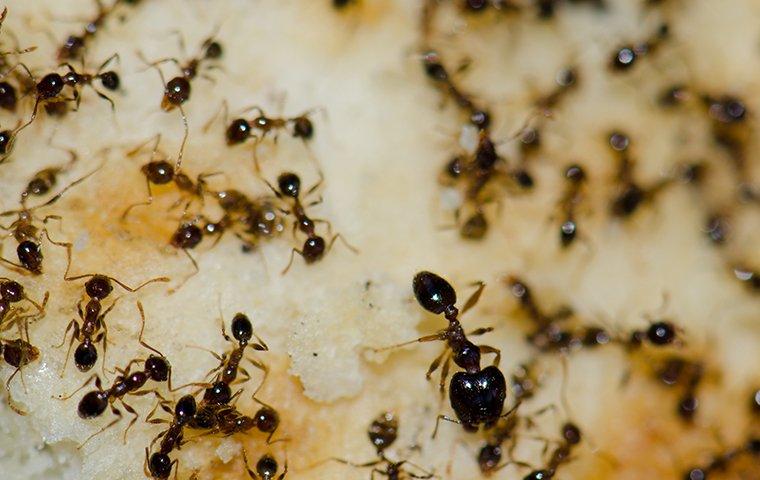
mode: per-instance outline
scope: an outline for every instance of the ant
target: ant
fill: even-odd
[[[276,476],[276,480],[283,480],[288,472],[288,468],[287,457],[284,464],[282,473],[278,476],[277,475],[279,468],[278,462],[276,460],[272,455],[268,454],[263,455],[257,462],[255,467],[255,471],[249,467],[249,464],[246,451],[247,450],[243,449],[243,460],[249,477],[254,480],[274,480]]]
[[[582,438],[580,429],[572,423],[568,422],[562,426],[562,439],[553,452],[547,465],[542,469],[533,471],[523,478],[526,480],[544,480],[552,478],[556,475],[557,469],[562,465],[573,459],[570,456],[573,448],[581,442]]]
[[[46,306],[49,296],[49,292],[45,293],[42,303],[40,304],[28,297],[25,293],[23,285],[11,279],[2,277],[0,280],[0,331],[5,331],[20,320],[15,318],[14,312],[19,312],[24,310],[18,310],[11,306],[24,300],[28,301],[37,311],[36,317],[40,317],[44,315]],[[5,322],[6,316],[9,321]]]
[[[577,235],[578,226],[575,218],[576,208],[583,198],[583,188],[586,181],[586,173],[580,165],[574,164],[566,168],[565,173],[565,177],[567,181],[567,186],[563,195],[559,203],[562,211],[562,222],[560,226],[560,242],[563,247],[571,246]]]
[[[34,225],[37,218],[33,215],[34,211],[54,204],[70,189],[86,180],[100,169],[99,167],[91,172],[69,184],[53,197],[44,203],[31,207],[26,207],[25,202],[26,196],[22,192],[22,208],[17,210],[10,210],[0,213],[0,217],[16,215],[17,219],[8,226],[0,225],[0,229],[10,232],[9,236],[13,236],[18,243],[16,251],[19,264],[1,257],[0,262],[7,265],[12,269],[21,273],[30,273],[34,275],[42,274],[42,266],[43,256],[41,247],[42,233],[47,234],[47,230]],[[49,220],[62,220],[59,215],[48,215],[41,219],[43,225]]]
[[[176,402],[172,421],[161,419],[154,419],[155,409],[148,415],[146,421],[151,424],[170,423],[169,427],[154,438],[150,447],[145,447],[145,457],[144,470],[146,477],[157,479],[168,479],[174,466],[179,460],[172,461],[169,455],[174,449],[179,449],[184,442],[183,430],[195,416],[197,412],[197,405],[193,395],[185,395]],[[149,454],[149,450],[160,439],[159,451]],[[162,401],[159,405],[166,412],[172,414],[166,403]]]
[[[457,300],[454,288],[443,278],[429,271],[422,271],[415,275],[413,281],[413,290],[418,303],[426,310],[435,314],[443,314],[449,323],[448,327],[434,334],[421,337],[414,340],[382,349],[383,350],[419,342],[438,341],[446,341],[446,348],[431,364],[425,377],[429,379],[433,372],[442,364],[440,386],[443,391],[448,374],[451,360],[464,371],[457,372],[452,376],[449,386],[449,400],[458,420],[444,415],[438,415],[433,437],[435,437],[440,420],[461,424],[466,431],[475,432],[482,423],[489,429],[501,416],[507,392],[506,382],[503,374],[498,367],[501,353],[498,349],[485,345],[476,345],[469,340],[458,319],[460,314],[464,314],[477,303],[486,284],[479,282],[477,290],[468,298],[461,312],[454,306]],[[481,353],[495,353],[494,364],[485,368],[481,368]],[[493,328],[482,328],[469,333],[471,335],[478,335],[489,332]],[[514,411],[515,407],[504,416]]]
[[[110,405],[112,413],[117,417],[110,423],[89,437],[80,447],[87,443],[92,438],[106,430],[121,420],[122,414],[113,404],[118,400],[126,411],[134,416],[124,433],[124,440],[125,444],[128,431],[136,422],[139,416],[135,410],[124,401],[124,397],[129,394],[136,396],[140,396],[152,393],[158,397],[163,398],[157,390],[141,390],[149,380],[159,383],[166,382],[171,392],[171,365],[162,353],[146,343],[143,339],[145,324],[145,315],[143,305],[138,300],[137,305],[141,319],[141,326],[139,338],[139,344],[157,355],[150,354],[147,359],[133,360],[123,369],[116,369],[119,374],[111,387],[103,390],[101,380],[97,374],[90,377],[81,387],[71,394],[60,398],[65,400],[71,397],[94,380],[96,389],[84,395],[78,405],[78,415],[85,420],[101,416],[106,409]],[[143,369],[134,372],[130,371],[133,363],[143,362]]]
[[[222,382],[230,386],[237,380],[238,371],[246,377],[240,381],[245,382],[250,379],[250,375],[240,364],[244,357],[245,349],[250,346],[254,351],[268,351],[268,347],[264,341],[259,337],[255,333],[249,318],[244,313],[236,313],[231,322],[231,329],[233,338],[228,337],[222,320],[222,334],[225,340],[234,344],[236,340],[238,345],[229,352],[221,356],[213,354],[220,362],[220,366],[211,371],[210,374],[218,372],[216,382]],[[249,361],[257,368],[262,370],[266,375],[268,371],[267,367],[262,363],[249,357]],[[257,342],[249,343],[254,336]]]
[[[422,55],[423,65],[426,75],[448,95],[451,97],[460,108],[468,113],[469,117],[469,122],[479,130],[486,130],[490,127],[491,119],[489,112],[476,106],[469,96],[458,87],[443,64],[439,53],[433,50],[429,50]],[[467,67],[467,63],[459,69],[463,70]]]
[[[262,237],[272,237],[282,232],[284,228],[282,218],[272,202],[273,197],[267,195],[252,199],[235,189],[212,192],[220,208],[224,211],[224,215],[219,222],[206,222],[203,229],[205,235],[218,235],[217,243],[228,226],[243,225],[245,234],[252,235],[254,239]],[[255,246],[255,241],[236,232],[237,237],[243,242],[243,251],[251,251]]]
[[[316,233],[315,223],[325,223],[328,227],[328,232],[332,231],[330,221],[319,219],[313,219],[307,215],[306,208],[321,203],[321,198],[304,206],[301,197],[301,180],[297,174],[290,172],[284,172],[277,177],[278,188],[273,187],[270,183],[266,182],[269,187],[279,199],[289,198],[292,207],[284,213],[294,215],[293,234],[298,229],[307,236],[301,250],[292,248],[290,259],[282,274],[286,274],[292,264],[296,253],[303,257],[306,264],[311,264],[320,260],[332,247],[336,239],[340,238],[346,247],[354,253],[359,252],[347,242],[340,233],[333,235],[328,245],[324,238]],[[304,197],[311,195],[322,183],[323,179],[320,173],[320,178],[306,193]]]
[[[670,35],[669,26],[665,23],[659,26],[655,34],[649,39],[634,45],[632,44],[622,46],[617,48],[613,54],[609,65],[612,70],[620,72],[630,70],[635,64],[637,59],[643,56],[654,53]]]
[[[115,105],[112,99],[97,89],[94,84],[95,80],[99,81],[102,87],[110,91],[115,91],[119,89],[121,83],[120,78],[117,72],[113,70],[105,70],[110,63],[115,60],[119,61],[119,54],[115,53],[103,62],[95,72],[77,72],[75,68],[68,63],[61,64],[70,70],[62,76],[63,83],[73,89],[73,97],[76,103],[74,110],[78,110],[81,100],[81,94],[80,90],[85,86],[89,86],[101,98],[109,102],[112,110],[115,110]]]
[[[90,370],[94,365],[99,357],[95,343],[102,342],[104,356],[107,348],[107,327],[104,320],[107,315],[116,305],[118,298],[102,313],[102,301],[109,297],[113,290],[112,281],[128,292],[133,293],[152,283],[169,281],[169,277],[158,277],[148,280],[133,288],[115,278],[105,275],[91,273],[73,276],[69,276],[72,258],[72,243],[52,242],[67,249],[67,266],[64,276],[64,281],[75,281],[81,279],[88,278],[84,285],[86,296],[89,297],[83,311],[82,306],[83,299],[76,305],[81,324],[74,318],[68,325],[62,342],[58,347],[63,346],[70,330],[73,331],[65,361],[60,375],[63,376],[74,342],[80,342],[74,353],[75,364],[80,371],[85,372]],[[142,308],[138,302],[140,310],[142,316]]]
[[[421,467],[407,460],[403,460],[396,462],[389,460],[385,454],[385,450],[397,440],[398,421],[394,415],[385,411],[372,421],[367,431],[368,436],[376,451],[377,459],[359,464],[344,459],[332,457],[326,461],[333,461],[359,468],[373,467],[371,474],[371,479],[375,479],[375,473],[386,477],[390,480],[399,480],[407,477],[417,479],[429,479],[435,477],[433,473],[428,472]],[[405,464],[410,465],[422,473],[421,475],[404,469]],[[384,464],[384,469],[377,467]]]
[[[72,34],[68,36],[57,52],[57,59],[60,61],[74,60],[80,58],[83,54],[88,40],[92,39],[115,8],[122,0],[114,0],[110,7],[106,8],[103,4],[102,0],[95,0],[97,11],[96,15],[85,24],[80,34]]]
[[[753,292],[760,292],[760,271],[741,265],[733,267],[733,272],[736,279],[742,282]]]
[[[503,450],[502,445],[509,440],[515,440],[515,432],[519,425],[520,416],[514,415],[508,417],[500,419],[489,432],[490,437],[486,444],[480,449],[477,458],[478,463],[481,473],[488,476],[511,464],[523,465],[523,463],[510,460],[502,464]],[[517,441],[513,441],[507,451],[509,459],[512,458],[513,452],[517,445]]]

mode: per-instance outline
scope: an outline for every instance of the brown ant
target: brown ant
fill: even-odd
[[[469,95],[463,92],[456,84],[446,68],[443,64],[439,53],[433,50],[429,50],[422,54],[422,60],[424,69],[426,74],[442,91],[453,99],[459,108],[465,111],[469,116],[469,122],[474,126],[480,130],[486,130],[490,127],[491,121],[490,114],[486,110],[478,108],[471,99]],[[459,70],[463,70],[467,66],[466,64]]]
[[[85,420],[101,416],[110,404],[111,412],[117,417],[110,423],[89,437],[85,442],[81,444],[80,448],[91,439],[114,425],[121,420],[122,414],[114,405],[117,400],[126,411],[134,416],[124,433],[124,442],[126,442],[127,433],[137,420],[139,416],[135,410],[123,400],[126,395],[140,396],[152,393],[161,399],[164,398],[155,390],[141,390],[149,380],[160,383],[166,382],[171,391],[171,365],[163,354],[145,342],[143,336],[145,325],[145,314],[142,304],[138,300],[137,304],[141,319],[141,326],[139,338],[139,344],[157,355],[151,354],[147,359],[133,360],[123,369],[116,369],[119,374],[112,386],[107,389],[103,389],[100,377],[96,374],[90,377],[81,387],[71,394],[59,399],[66,400],[91,383],[94,378],[96,389],[84,395],[78,405],[78,415]],[[133,364],[143,362],[143,370],[129,371]]]
[[[258,115],[249,121],[243,118],[237,118],[230,123],[226,130],[225,137],[228,145],[233,145],[240,144],[253,137],[258,142],[263,140],[267,135],[271,133],[276,136],[278,131],[286,130],[290,127],[290,134],[295,138],[300,138],[305,142],[311,139],[314,134],[314,128],[313,123],[309,116],[318,109],[312,109],[302,113],[294,117],[285,118],[277,117],[268,117],[264,111],[258,106],[254,106],[244,111],[256,111]],[[255,134],[254,131],[260,132],[260,136]]]
[[[670,35],[669,25],[664,23],[658,27],[657,31],[653,37],[637,44],[624,45],[616,49],[612,56],[610,63],[610,68],[614,71],[622,72],[628,70],[634,66],[638,58],[654,53]]]
[[[371,473],[371,479],[374,479],[376,474],[386,477],[390,480],[399,480],[403,478],[428,479],[435,477],[434,473],[428,472],[421,467],[407,460],[403,460],[396,462],[389,460],[385,454],[385,450],[397,440],[398,421],[392,413],[384,412],[374,419],[367,431],[368,437],[376,450],[377,458],[371,461],[359,464],[344,459],[333,457],[325,461],[332,461],[359,468],[366,468],[373,467]],[[407,464],[417,469],[421,474],[414,473],[402,468]],[[385,465],[384,469],[378,466]]]
[[[249,251],[255,248],[257,238],[270,238],[282,232],[284,228],[283,221],[279,211],[273,204],[273,197],[266,195],[251,199],[238,190],[228,189],[212,193],[220,208],[224,211],[224,215],[219,222],[206,222],[203,228],[204,235],[217,235],[217,241],[229,227],[239,225],[243,227],[242,233],[235,232],[236,236],[243,242],[243,251]]]
[[[568,167],[565,171],[565,177],[567,180],[567,186],[559,204],[562,211],[562,216],[560,228],[560,242],[563,247],[567,247],[571,245],[576,238],[578,228],[576,218],[576,209],[583,197],[583,187],[586,181],[586,175],[584,170],[580,165],[574,164]]]
[[[95,36],[106,20],[116,7],[122,0],[114,0],[110,7],[104,7],[102,0],[95,0],[97,11],[96,15],[85,24],[80,34],[72,34],[68,36],[57,52],[57,57],[59,61],[75,60],[79,58],[83,55],[87,42]]]
[[[292,248],[290,259],[282,274],[286,273],[291,266],[296,253],[303,257],[306,264],[311,264],[321,260],[325,253],[330,251],[335,241],[340,238],[346,247],[355,253],[359,252],[346,241],[340,233],[333,235],[328,245],[323,237],[317,234],[315,226],[316,223],[325,223],[328,227],[328,232],[331,232],[331,224],[327,220],[313,219],[307,215],[306,208],[321,203],[321,198],[306,205],[302,204],[300,176],[291,172],[284,172],[278,176],[277,182],[278,188],[273,187],[270,183],[266,182],[269,187],[279,199],[291,201],[291,209],[284,212],[294,216],[293,231],[295,236],[296,228],[307,236],[301,250]],[[305,193],[304,198],[312,194],[321,184],[323,180],[320,174],[320,180],[316,183]]]
[[[83,311],[82,306],[83,298],[77,305],[77,310],[80,322],[73,318],[67,326],[62,343],[58,347],[64,346],[69,331],[73,329],[69,347],[61,373],[62,377],[66,367],[74,342],[80,342],[74,353],[75,364],[80,371],[85,372],[90,370],[94,365],[99,357],[95,343],[102,342],[104,356],[107,348],[107,326],[104,320],[107,315],[116,305],[118,298],[102,313],[102,301],[109,297],[113,290],[112,281],[128,292],[133,293],[152,283],[169,281],[169,277],[157,277],[144,282],[136,287],[131,287],[115,278],[105,275],[91,273],[73,276],[69,276],[72,258],[72,243],[52,242],[67,249],[67,266],[64,276],[64,281],[74,281],[85,278],[89,279],[85,283],[85,293],[88,299]]]
[[[552,478],[556,475],[557,469],[562,465],[572,460],[571,453],[574,447],[578,445],[582,439],[581,432],[579,428],[572,423],[565,423],[562,428],[562,439],[552,453],[549,461],[543,469],[531,471],[523,480],[544,480]]]
[[[21,194],[21,198],[20,203],[23,205],[29,196],[43,196],[49,193],[51,189],[57,185],[58,175],[68,170],[78,159],[78,154],[72,150],[67,150],[71,158],[65,165],[45,168],[35,173]]]
[[[243,459],[246,470],[250,478],[254,480],[276,480],[283,480],[288,472],[288,468],[287,457],[284,464],[282,473],[278,476],[279,465],[275,458],[272,455],[268,454],[263,455],[257,462],[254,470],[250,468],[247,456],[246,450],[243,448]]]
[[[244,357],[245,349],[250,346],[254,351],[268,351],[268,347],[264,341],[259,337],[255,333],[249,318],[244,313],[236,313],[231,322],[232,339],[227,334],[222,320],[222,334],[225,340],[234,344],[237,342],[237,346],[233,348],[230,352],[220,356],[216,354],[213,355],[220,361],[220,366],[211,371],[210,374],[218,373],[216,379],[217,382],[223,382],[230,386],[237,381],[238,371],[245,377],[240,382],[245,382],[250,379],[250,375],[240,364]],[[257,368],[261,370],[266,374],[268,370],[264,364],[254,359],[247,359]],[[249,343],[254,337],[258,342]]]
[[[177,460],[172,461],[169,455],[174,449],[179,449],[184,442],[183,429],[195,417],[197,410],[196,401],[192,395],[185,395],[176,402],[173,413],[163,401],[159,404],[164,411],[173,415],[173,421],[153,418],[156,408],[149,414],[146,420],[150,424],[170,423],[169,427],[154,438],[150,447],[145,447],[145,456],[144,471],[146,476],[155,479],[168,479]],[[149,454],[149,450],[160,439],[159,451]]]
[[[16,251],[19,264],[1,257],[0,262],[21,273],[30,273],[34,275],[42,274],[42,266],[43,256],[41,246],[42,234],[47,234],[47,230],[34,224],[36,220],[40,220],[44,224],[51,220],[62,220],[59,215],[48,215],[41,219],[34,217],[34,211],[54,204],[70,189],[86,180],[100,169],[99,167],[91,172],[69,184],[53,197],[44,203],[31,207],[26,207],[25,202],[26,197],[22,192],[22,208],[17,210],[10,210],[0,213],[0,217],[16,215],[17,219],[7,226],[0,225],[0,229],[10,232],[7,236],[13,236],[18,243]]]
[[[460,312],[455,306],[457,298],[454,288],[443,278],[431,272],[423,271],[416,274],[413,280],[413,290],[418,303],[426,310],[435,314],[443,314],[449,323],[448,327],[435,334],[424,336],[412,341],[380,349],[385,350],[419,342],[438,341],[447,342],[444,350],[432,363],[426,374],[427,379],[442,365],[440,387],[443,393],[451,360],[464,371],[457,372],[452,376],[449,386],[449,400],[458,420],[444,415],[438,415],[433,436],[435,436],[440,420],[461,424],[466,431],[475,432],[482,423],[488,429],[502,416],[508,416],[516,407],[502,415],[503,407],[507,392],[506,382],[503,374],[498,367],[501,353],[498,349],[485,345],[476,345],[469,340],[458,319],[460,314],[464,314],[476,304],[486,284],[480,283],[477,289],[468,299]],[[495,353],[494,364],[485,368],[481,368],[481,353]],[[469,333],[471,335],[478,335],[489,332],[492,328],[482,328]]]

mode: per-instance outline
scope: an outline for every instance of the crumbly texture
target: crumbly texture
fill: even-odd
[[[333,456],[364,463],[375,454],[365,434],[368,423],[383,410],[395,411],[401,422],[400,436],[391,453],[448,478],[479,478],[475,455],[483,439],[443,423],[435,440],[430,439],[437,412],[452,413],[424,373],[441,345],[428,344],[377,354],[370,351],[442,329],[444,320],[424,314],[412,297],[411,278],[423,268],[449,278],[463,302],[478,279],[488,284],[479,304],[462,319],[466,328],[495,327],[482,341],[501,349],[505,372],[534,355],[523,339],[527,324],[503,281],[509,273],[524,277],[547,308],[567,303],[583,318],[619,331],[646,327],[648,317],[665,316],[680,325],[688,348],[715,370],[700,392],[700,413],[691,427],[674,416],[675,397],[647,374],[648,357],[631,358],[615,347],[544,360],[543,389],[523,410],[558,407],[537,419],[539,436],[557,439],[559,422],[569,417],[581,427],[587,440],[573,461],[561,470],[562,478],[673,478],[688,464],[705,461],[710,452],[743,439],[749,423],[744,413],[748,389],[760,383],[754,359],[760,357],[759,300],[733,278],[726,261],[737,259],[759,266],[757,209],[739,212],[737,239],[720,252],[700,232],[706,205],[725,197],[727,173],[717,169],[718,186],[706,197],[685,186],[672,187],[626,222],[609,218],[608,211],[616,163],[605,141],[609,130],[620,129],[631,135],[636,176],[645,184],[663,177],[681,161],[707,157],[727,160],[712,145],[705,115],[663,113],[655,101],[658,92],[675,82],[687,82],[697,90],[739,95],[752,113],[760,111],[759,3],[752,0],[671,0],[648,10],[635,0],[615,0],[603,14],[587,6],[562,6],[553,21],[494,13],[468,17],[444,6],[433,41],[451,63],[473,61],[457,78],[491,110],[500,153],[515,158],[514,134],[533,113],[532,100],[553,87],[556,72],[571,63],[579,67],[580,83],[545,124],[542,149],[530,164],[537,186],[529,195],[506,195],[488,211],[492,227],[484,241],[464,241],[453,228],[452,194],[437,183],[441,167],[458,148],[462,124],[454,106],[425,77],[420,64],[419,1],[364,0],[340,13],[323,1],[218,0],[213,2],[143,0],[140,5],[123,7],[124,19],[110,19],[86,52],[90,69],[117,51],[123,90],[114,95],[116,111],[86,88],[79,111],[58,120],[43,115],[20,135],[11,159],[0,166],[1,209],[17,208],[18,193],[37,169],[67,162],[66,148],[77,150],[80,159],[60,179],[63,185],[102,165],[97,173],[43,212],[64,217],[48,226],[52,238],[75,243],[72,273],[107,273],[131,285],[165,274],[173,280],[124,295],[108,317],[107,370],[147,353],[138,343],[138,298],[147,312],[145,340],[171,359],[174,385],[200,381],[218,362],[203,349],[221,353],[230,347],[220,334],[220,311],[227,325],[236,311],[247,312],[270,351],[254,354],[273,370],[258,396],[278,409],[283,420],[278,434],[291,440],[267,446],[261,434],[198,438],[180,451],[180,478],[245,478],[240,447],[254,460],[268,450],[289,463],[288,478],[367,478],[368,470],[322,461]],[[323,202],[311,210],[359,250],[356,255],[339,240],[321,262],[308,266],[297,256],[288,274],[280,275],[296,242],[289,233],[245,254],[231,234],[214,246],[208,240],[193,252],[201,271],[174,293],[167,293],[193,271],[186,257],[167,246],[180,212],[167,210],[177,197],[172,187],[155,189],[156,201],[120,222],[121,211],[146,196],[140,169],[150,153],[128,156],[125,152],[161,132],[161,152],[175,159],[183,131],[179,113],[159,110],[162,87],[157,73],[139,62],[137,50],[149,59],[183,55],[176,39],[182,36],[189,56],[216,28],[224,50],[220,68],[197,80],[185,109],[191,129],[182,167],[189,174],[223,171],[209,183],[261,195],[282,170],[298,171],[307,187],[316,182],[315,160],[324,174]],[[51,293],[44,318],[30,326],[31,339],[42,354],[11,387],[14,398],[29,414],[22,417],[0,406],[0,469],[5,479],[143,479],[144,449],[164,426],[142,421],[155,403],[152,395],[127,400],[141,415],[124,444],[121,437],[129,416],[78,450],[76,446],[114,417],[84,421],[75,413],[79,394],[64,402],[54,398],[72,392],[88,378],[71,365],[60,375],[68,344],[56,349],[82,295],[82,281],[64,282],[65,251],[45,242],[45,274],[19,278],[33,299]],[[23,46],[39,46],[22,60],[39,73],[56,67],[51,36],[60,41],[94,11],[90,2],[11,1],[3,35],[13,32]],[[261,177],[253,169],[251,146],[227,148],[219,110],[225,100],[233,113],[256,104],[273,114],[293,115],[312,109],[316,135],[307,147],[285,134],[260,144]],[[558,248],[556,203],[564,187],[561,171],[570,162],[582,162],[591,180],[579,215],[583,238],[569,250]],[[610,75],[606,64],[615,46],[648,37],[663,20],[670,22],[673,41],[625,75]],[[250,398],[262,375],[249,366],[252,376],[237,406],[248,414],[258,408]],[[518,457],[539,466],[542,443],[527,439],[516,451]],[[528,472],[509,467],[498,478],[521,478]],[[16,245],[7,238],[2,255],[11,257]],[[11,126],[16,118],[3,112],[2,125]],[[31,99],[25,98],[20,111],[28,115]]]

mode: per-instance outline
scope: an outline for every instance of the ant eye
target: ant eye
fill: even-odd
[[[424,271],[415,275],[413,282],[413,291],[418,302],[422,307],[431,312],[437,314],[443,313],[448,307],[453,306],[456,302],[456,293],[451,285],[441,277],[431,272]]]
[[[613,67],[618,70],[625,70],[633,66],[634,62],[636,58],[636,54],[633,48],[629,47],[623,47],[614,54],[612,64]]]

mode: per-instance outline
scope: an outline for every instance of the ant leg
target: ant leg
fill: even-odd
[[[148,344],[144,340],[144,331],[146,323],[146,319],[144,309],[142,303],[138,300],[136,303],[138,308],[141,319],[141,326],[139,336],[138,338],[140,345],[151,351],[155,353],[160,357],[165,358],[165,357],[160,351]]]
[[[433,341],[440,340],[445,340],[445,332],[440,332],[435,334],[424,336],[417,339],[393,345],[387,347],[377,348],[371,348],[375,352],[379,352],[417,343]]]
[[[338,233],[333,236],[328,246],[327,251],[329,252],[337,239],[340,239],[343,244],[351,251],[356,254],[358,254],[359,250],[355,247],[350,244],[342,235],[343,234]]]
[[[483,327],[471,331],[466,333],[469,336],[479,336],[490,332],[494,330],[494,328],[492,327]]]
[[[453,423],[461,425],[463,423],[458,420],[444,415],[438,415],[433,433],[431,437],[432,438],[434,439],[436,437],[439,426],[440,421],[442,420]]]
[[[493,366],[498,367],[501,357],[501,352],[499,349],[486,345],[479,345],[478,347],[481,351],[481,353],[494,353],[495,355]]]
[[[124,432],[123,437],[123,442],[126,446],[127,436],[129,431],[132,426],[136,423],[139,418],[139,414],[129,405],[122,400],[121,399],[121,403],[127,412],[133,415],[133,417]]]
[[[181,166],[183,158],[185,146],[188,138],[189,132],[189,128],[186,114],[182,106],[179,104],[178,109],[181,115],[182,120],[184,128],[184,132],[174,170],[175,170],[175,174],[180,171]]]
[[[94,87],[92,87],[93,91],[102,99],[106,100],[110,105],[112,112],[115,112],[115,105],[112,99],[103,93],[98,90]]]
[[[223,118],[225,127],[228,122],[228,104],[226,100],[222,100],[222,103],[220,108],[207,122],[202,129],[203,133],[207,133],[211,126],[220,114],[220,113],[224,112]]]
[[[62,369],[59,375],[62,379],[73,347],[73,344],[79,335],[79,325],[76,320],[72,320],[69,324],[64,334],[63,342],[54,348],[60,348],[65,342],[66,337],[70,329],[73,327],[73,332]]]
[[[15,263],[0,256],[0,262],[8,269],[20,274],[26,274],[31,273],[26,269],[21,265]]]
[[[111,410],[114,415],[116,415],[116,418],[104,427],[99,430],[91,435],[81,444],[77,448],[77,450],[81,449],[93,438],[106,430],[114,425],[120,421],[122,417],[122,413],[111,404]]]
[[[474,293],[470,296],[464,305],[460,313],[460,315],[466,312],[477,304],[483,291],[485,287],[485,282],[475,282],[478,287]]]
[[[118,53],[114,53],[103,62],[98,68],[96,72],[96,75],[100,74],[111,62],[115,60],[118,63],[120,63],[120,57]]]
[[[451,356],[449,355],[444,362],[442,367],[440,379],[439,383],[439,387],[441,398],[443,398],[445,392],[446,382],[449,372],[451,360]]]
[[[148,193],[148,199],[147,201],[135,203],[129,206],[123,213],[120,218],[120,221],[125,221],[127,217],[133,208],[140,206],[147,206],[153,204],[153,197],[150,180],[146,176],[146,185]]]
[[[179,284],[169,290],[167,293],[171,295],[177,292],[187,281],[198,273],[199,269],[198,265],[196,261],[187,249],[181,249],[182,251],[192,263],[194,271],[189,275],[182,280]]]
[[[297,249],[298,248],[293,248],[291,251],[290,259],[287,265],[283,271],[282,270],[281,275],[285,275],[288,271],[292,265],[294,258],[295,254],[297,253],[301,256],[303,257],[304,255],[302,251]]]
[[[77,389],[68,395],[63,396],[51,397],[63,401],[65,401],[69,399],[91,383],[94,379],[96,382],[96,389],[101,390],[102,385],[99,377],[97,374],[93,374]]]
[[[154,143],[151,156],[151,161],[154,158],[161,140],[162,134],[158,133],[146,141],[140,144],[136,147],[126,152],[126,155],[130,157],[135,155],[141,151],[146,145],[152,142]]]
[[[27,412],[16,406],[12,398],[10,388],[10,384],[13,379],[17,373],[21,370],[21,366],[16,367],[14,371],[5,383],[5,387],[7,396],[7,401],[6,399],[7,404],[13,411],[19,415],[26,415]]]

